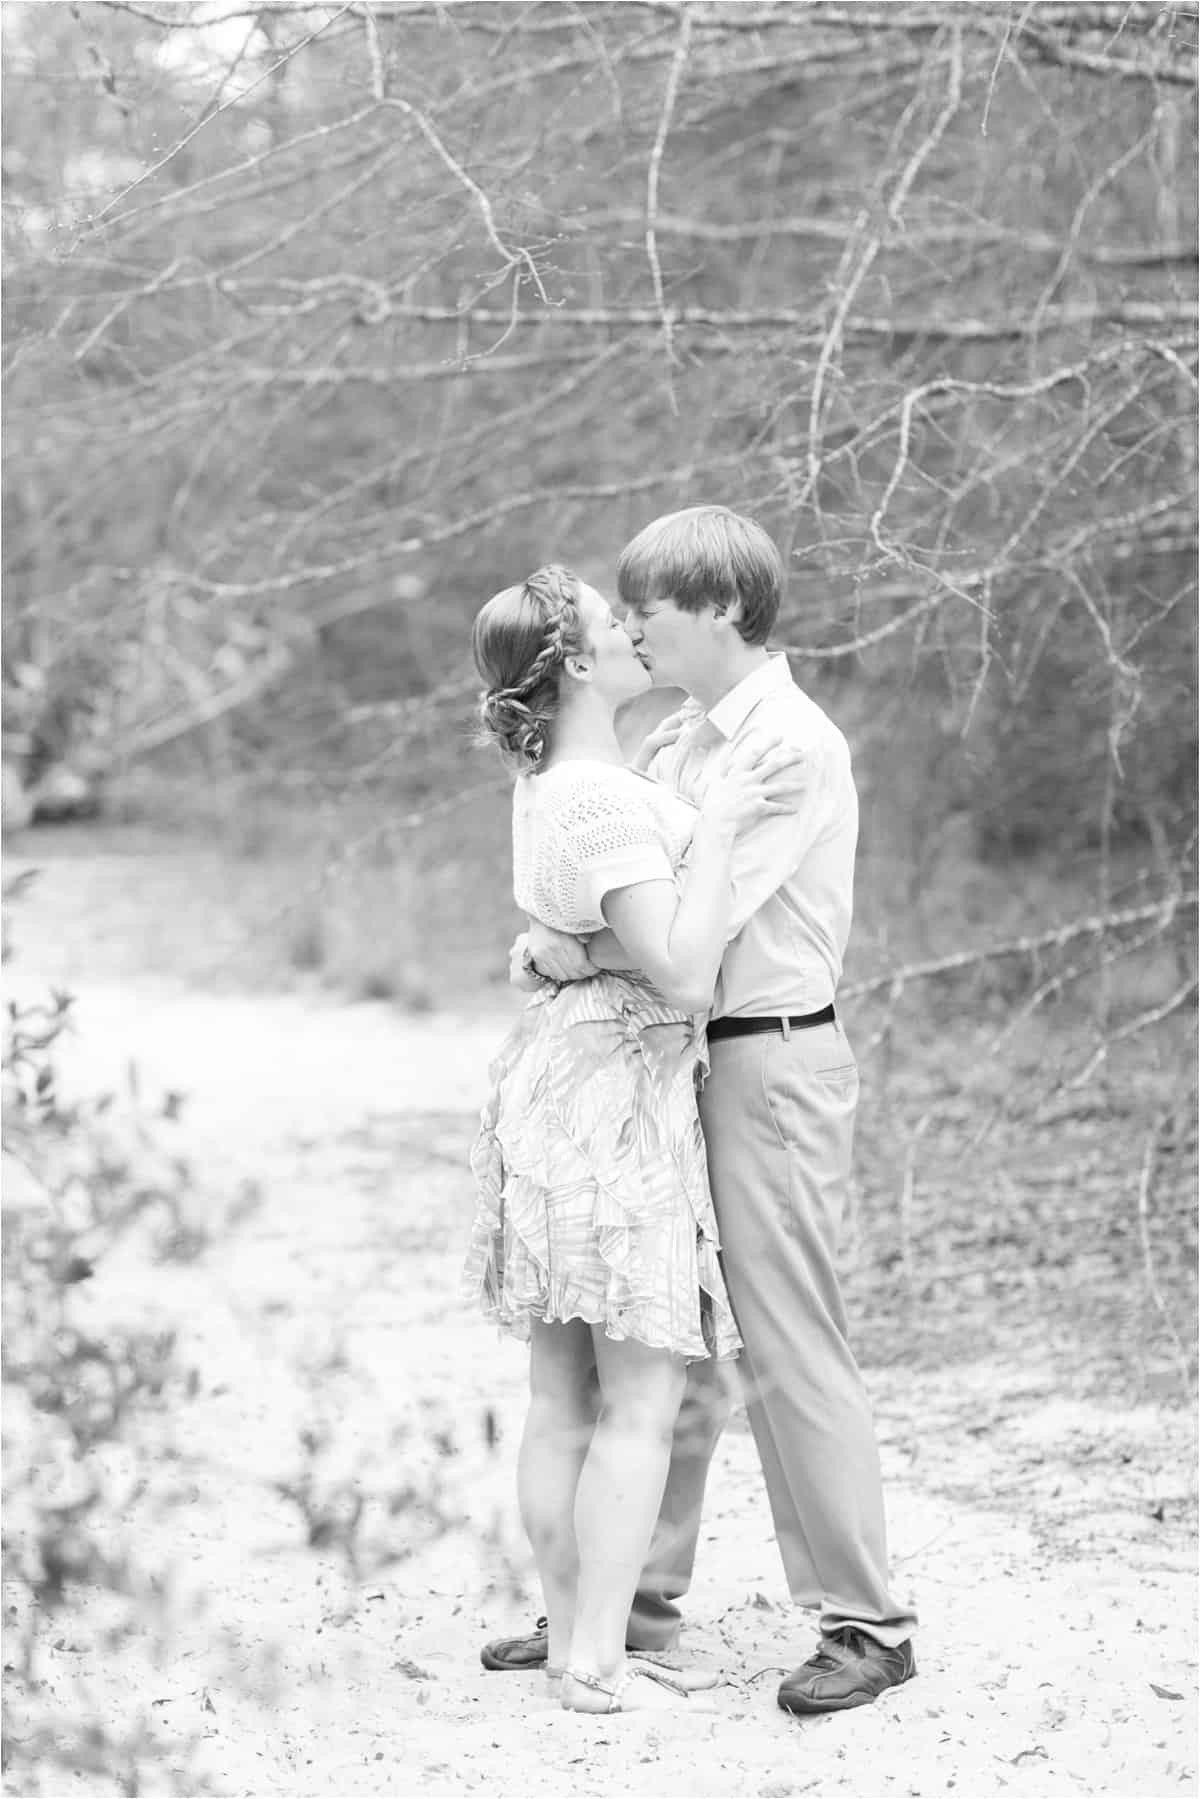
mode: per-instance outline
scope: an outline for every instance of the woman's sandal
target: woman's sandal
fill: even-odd
[[[677,1709],[688,1709],[692,1705],[688,1689],[668,1672],[652,1663],[635,1661],[627,1662],[624,1669],[611,1687],[594,1676],[572,1668],[565,1669],[565,1676],[588,1690],[598,1693],[608,1699],[608,1706],[593,1711],[589,1708],[571,1706],[563,1699],[563,1709],[594,1715],[611,1714],[644,1709],[670,1709],[665,1706],[657,1708],[624,1705],[623,1698],[633,1680],[641,1678],[669,1691],[684,1703]],[[696,1710],[705,1709],[702,1705],[691,1707]]]
[[[630,1654],[637,1657],[637,1666],[651,1670],[646,1677],[654,1679],[656,1674],[666,1677],[659,1682],[679,1693],[688,1696],[698,1692],[709,1691],[725,1684],[723,1676],[710,1670],[698,1667],[673,1667],[651,1659],[651,1652],[634,1651]],[[542,1671],[552,1687],[557,1688],[568,1669],[546,1663]]]
[[[680,1665],[660,1659],[660,1653],[636,1650],[629,1653],[640,1663],[644,1663],[666,1673],[677,1687],[687,1694],[710,1690],[725,1684],[724,1677],[717,1672],[695,1665]]]

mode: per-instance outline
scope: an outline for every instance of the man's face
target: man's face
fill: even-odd
[[[680,687],[691,692],[696,678],[707,666],[712,654],[712,627],[716,614],[710,607],[698,612],[681,610],[672,598],[654,598],[640,610],[626,609],[625,627],[634,644],[648,663],[655,686]]]

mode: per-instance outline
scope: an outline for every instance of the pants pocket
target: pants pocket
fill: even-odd
[[[841,1026],[828,1026],[811,1033],[794,1032],[790,1038],[765,1037],[761,1070],[763,1100],[780,1141],[788,1148],[812,1145],[814,1132],[821,1134],[822,1115],[830,1108],[839,1113],[857,1102],[860,1070]]]

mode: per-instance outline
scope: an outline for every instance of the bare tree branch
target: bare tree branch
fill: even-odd
[[[142,202],[137,206],[108,220],[110,229],[132,223],[159,209],[185,201],[198,193],[248,174],[292,152],[344,132],[354,130],[377,112],[376,103],[369,104],[348,115],[313,128],[195,181]],[[350,160],[360,159],[373,153],[371,146],[355,150]]]
[[[995,945],[957,952],[951,955],[912,964],[841,987],[844,998],[856,998],[886,989],[896,994],[911,981],[928,979],[962,972],[991,961],[1016,956],[1033,956],[1050,947],[1059,948],[1084,936],[1102,935],[1155,919],[1165,927],[1177,910],[1194,910],[1200,902],[1200,892],[1192,891],[1172,897],[1166,906],[1147,905],[1073,921],[1069,924]],[[1170,1003],[1172,1007],[1183,1003],[1188,991],[1194,992],[1197,984],[1193,981]]]
[[[920,318],[901,315],[888,318],[861,316],[844,324],[843,335],[846,339],[990,342],[1025,338],[1031,331],[1030,321],[1022,318]],[[404,318],[427,323],[457,324],[465,319],[485,326],[508,326],[510,314],[486,307],[458,308],[391,301],[386,291],[348,273],[311,282],[280,278],[271,283],[281,291],[308,294],[327,303],[343,296],[349,286],[370,292],[379,309],[375,319]],[[1156,327],[1197,322],[1200,311],[1194,301],[1145,302],[1135,300],[1065,305],[1048,308],[1041,322],[1041,331],[1089,328],[1101,324]],[[692,328],[735,332],[777,330],[795,331],[797,345],[817,345],[825,340],[812,315],[787,308],[724,310],[685,306],[669,308],[673,329]],[[584,328],[661,329],[661,317],[654,307],[571,307],[564,305],[521,316],[521,324]],[[218,280],[220,288],[233,294],[250,285],[233,278]]]
[[[1192,88],[1198,84],[1195,66],[1161,57],[1140,61],[1078,49],[1059,40],[1050,33],[1038,30],[1027,25],[1017,41],[1018,52],[1025,43],[1031,44],[1046,61],[1065,67],[1080,69],[1093,74],[1146,80],[1152,83],[1164,82]]]
[[[1037,336],[1043,318],[1054,294],[1067,271],[1074,255],[1087,213],[1098,196],[1148,148],[1154,133],[1154,126],[1147,132],[1142,134],[1109,165],[1099,172],[1088,187],[1077,206],[1056,264],[1037,301],[1031,323],[1031,335]]]
[[[242,678],[210,696],[182,718],[175,712],[163,720],[148,722],[131,736],[115,745],[114,756],[117,761],[127,763],[144,757],[235,711],[259,696],[284,673],[292,658],[279,647],[261,667],[248,671]]]
[[[1146,1009],[1120,1028],[1110,1033],[1096,1049],[1082,1069],[1066,1083],[1069,1090],[1086,1085],[1117,1044],[1130,1038],[1163,1021],[1185,1005],[1196,996],[1200,983],[1194,978],[1189,978],[1180,985],[1167,1000]]]
[[[533,258],[528,250],[522,247],[512,249],[499,237],[491,204],[486,194],[449,151],[430,121],[420,109],[398,96],[391,96],[384,103],[412,119],[444,165],[476,202],[489,240],[507,268],[524,265],[540,298],[548,305],[548,298],[542,285],[541,278]]]
[[[691,38],[693,15],[686,7],[680,14],[679,38],[668,76],[658,126],[647,169],[645,238],[647,258],[651,271],[655,299],[662,322],[664,345],[668,367],[674,362],[671,320],[666,308],[655,230],[660,171],[679,86],[687,59]]]
[[[600,364],[604,354],[589,347],[504,356],[484,356],[377,368],[369,365],[345,364],[319,369],[297,369],[254,366],[238,367],[239,380],[260,387],[334,388],[354,384],[370,385],[385,389],[395,385],[490,375],[495,376],[544,370],[561,364]]]
[[[155,294],[164,286],[168,284],[181,264],[181,258],[174,258],[160,272],[141,288],[127,290],[104,316],[73,353],[73,360],[77,363],[82,362],[103,337],[110,327],[135,301],[147,298]]]
[[[801,493],[801,504],[813,493],[820,475],[822,422],[825,384],[833,358],[841,345],[846,321],[859,291],[884,241],[883,227],[868,233],[865,213],[858,220],[864,236],[856,267],[847,276],[820,351],[810,396],[807,479]],[[887,203],[886,223],[897,227],[905,203],[921,169],[941,141],[961,103],[963,80],[962,33],[956,21],[951,27],[949,76],[945,101],[928,134],[912,152]]]
[[[676,486],[689,480],[692,470],[658,470],[646,476],[609,483],[567,485],[557,488],[519,493],[420,534],[402,537],[333,563],[308,565],[279,575],[246,582],[217,581],[187,570],[177,570],[180,580],[193,588],[227,600],[253,598],[338,579],[393,560],[414,555],[486,527],[514,513],[545,505],[550,501],[620,499],[633,492]],[[113,567],[103,572],[121,581],[135,576],[137,571],[128,567]]]
[[[929,398],[950,393],[986,394],[990,397],[1007,400],[1031,398],[1067,383],[1086,380],[1096,367],[1097,358],[1056,370],[1032,382],[1017,384],[960,381],[952,377],[943,377],[909,390],[901,404],[896,460],[869,523],[870,536],[882,553],[890,558],[895,552],[880,536],[883,519],[896,492],[909,458],[912,417],[918,405]],[[1128,353],[1126,345],[1117,345],[1114,354],[1122,356]]]
[[[905,611],[873,629],[856,633],[852,639],[830,646],[815,647],[786,644],[782,645],[789,655],[804,661],[829,661],[856,655],[876,646],[918,622],[943,604],[951,590],[942,586],[935,586],[934,591],[926,593]],[[906,587],[898,588],[893,585],[881,591],[889,598],[906,597],[914,590]],[[966,585],[978,584],[966,576]],[[963,586],[964,577],[959,575],[958,585]]]
[[[363,3],[362,12],[369,62],[371,90],[374,98],[381,103],[387,99],[384,58],[373,8],[369,3]]]
[[[222,13],[195,12],[176,2],[175,11],[170,14],[159,13],[148,7],[141,7],[128,0],[101,0],[107,11],[122,13],[164,30],[179,31],[199,31],[233,21],[247,19],[257,21],[263,10],[263,2],[237,7]],[[329,0],[285,0],[285,4],[272,6],[272,10],[285,14],[329,11]],[[353,11],[348,5],[343,11]]]
[[[739,221],[714,221],[658,211],[655,228],[659,236],[678,236],[701,242],[734,244],[789,237],[826,242],[842,249],[849,241],[853,231],[838,219],[820,215],[794,215]],[[1049,233],[982,220],[960,225],[927,225],[904,228],[884,245],[884,250],[959,248],[981,252],[997,246],[1009,246],[1026,254],[1061,255],[1064,239]],[[1195,263],[1199,247],[1190,242],[1169,242],[1156,245],[1074,245],[1076,260],[1099,267],[1164,267]],[[563,221],[558,228],[580,236],[607,225],[640,223],[642,215],[631,209],[616,208],[601,214],[590,214],[585,222]]]

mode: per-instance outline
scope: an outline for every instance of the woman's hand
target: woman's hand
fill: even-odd
[[[520,991],[530,992],[535,991],[543,984],[540,978],[528,965],[527,953],[528,947],[528,938],[526,933],[522,933],[514,940],[509,953],[509,984]]]
[[[590,978],[599,972],[588,957],[586,940],[553,929],[531,918],[527,936],[529,959],[535,966],[536,973],[546,979],[563,984]]]
[[[681,708],[667,717],[642,741],[630,766],[638,772],[645,773],[659,750],[670,747],[677,741],[685,721],[685,711]]]
[[[770,817],[794,811],[796,796],[803,787],[804,753],[781,744],[750,740],[737,745],[726,764],[708,784],[701,808],[701,817],[715,827],[735,833]]]

